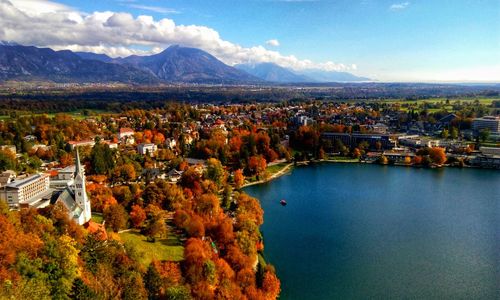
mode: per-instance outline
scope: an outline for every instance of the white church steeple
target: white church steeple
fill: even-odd
[[[78,223],[81,224],[87,223],[91,218],[91,212],[90,201],[87,196],[85,182],[85,176],[83,167],[81,164],[78,149],[76,146],[76,158],[74,178],[74,197],[76,203],[82,210],[80,215],[78,219]]]

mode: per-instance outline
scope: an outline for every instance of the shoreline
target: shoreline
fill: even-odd
[[[245,183],[240,189],[247,188],[245,187],[256,185],[265,183],[269,182],[286,174],[293,169],[294,163],[292,162],[286,165],[280,170],[266,179],[259,180],[254,182]]]
[[[475,169],[498,170],[493,168],[484,168],[466,165],[461,167],[457,166],[444,165],[438,166],[434,166],[410,165],[401,163],[385,164],[381,164],[374,162],[347,160],[322,159],[322,160],[301,161],[296,163],[292,162],[286,165],[279,171],[272,175],[267,179],[260,180],[258,181],[245,183],[240,189],[243,189],[250,186],[262,184],[267,183],[284,175],[292,171],[295,166],[307,166],[311,164],[328,163],[355,164],[366,164],[384,166],[408,167],[412,168],[435,169],[456,168],[465,169]]]

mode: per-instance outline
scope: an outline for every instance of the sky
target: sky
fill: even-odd
[[[0,39],[27,45],[103,53],[113,56],[142,55],[157,53],[174,44],[203,49],[228,64],[272,62],[299,72],[305,69],[319,69],[327,71],[344,71],[382,81],[449,82],[500,82],[500,0],[325,0],[67,0],[0,0]]]

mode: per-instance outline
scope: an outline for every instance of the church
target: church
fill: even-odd
[[[91,208],[90,201],[86,192],[86,186],[84,169],[81,164],[78,149],[76,147],[76,156],[75,169],[72,183],[61,190],[55,196],[55,203],[61,203],[68,210],[69,218],[73,220],[80,225],[83,225],[89,222],[91,218]]]

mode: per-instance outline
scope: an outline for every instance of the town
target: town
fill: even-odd
[[[257,227],[262,223],[262,211],[257,201],[241,191],[243,187],[268,180],[284,173],[295,164],[306,164],[324,161],[335,163],[366,163],[412,167],[435,168],[447,167],[500,169],[500,100],[484,99],[438,99],[417,101],[397,100],[330,102],[311,100],[273,103],[237,104],[208,104],[188,105],[165,101],[163,107],[146,110],[131,107],[120,112],[78,111],[73,113],[5,115],[0,121],[0,198],[11,214],[19,211],[24,218],[33,218],[27,213],[34,210],[52,222],[70,221],[86,229],[66,227],[73,239],[80,239],[82,254],[90,243],[113,241],[142,253],[142,266],[136,266],[138,274],[147,274],[138,284],[142,295],[171,296],[175,294],[214,297],[218,293],[256,295],[273,300],[280,292],[279,282],[271,265],[267,264],[263,256],[263,239]],[[104,270],[90,269],[78,288],[71,284],[63,291],[50,290],[51,295],[72,293],[76,289],[103,292],[95,280]],[[131,283],[115,282],[116,293],[136,295],[123,285]],[[257,281],[248,279],[243,286],[236,281],[257,271]],[[150,277],[162,270],[163,282],[155,285]],[[84,242],[80,230],[85,230],[89,235]],[[224,276],[229,276],[226,285],[220,284]],[[219,258],[206,259],[215,255]]]
[[[83,153],[87,167],[94,176],[104,175],[112,185],[135,182],[151,182],[158,178],[173,183],[178,182],[189,165],[205,168],[207,158],[217,158],[230,171],[241,171],[250,180],[269,175],[265,171],[268,164],[317,160],[343,161],[436,167],[445,165],[463,167],[500,168],[500,116],[487,114],[499,113],[499,101],[492,101],[490,106],[471,101],[451,101],[447,100],[429,104],[425,102],[418,107],[413,103],[396,102],[348,103],[313,102],[293,104],[221,105],[200,105],[192,107],[172,104],[168,109],[152,111],[132,110],[119,114],[107,114],[76,118],[61,113],[50,119],[47,115],[25,116],[0,121],[2,130],[1,163],[0,199],[7,201],[11,208],[48,206],[56,193],[74,185],[75,167],[71,158],[78,149]],[[437,109],[446,105],[452,106],[456,114]],[[22,122],[27,128],[19,128]]]

